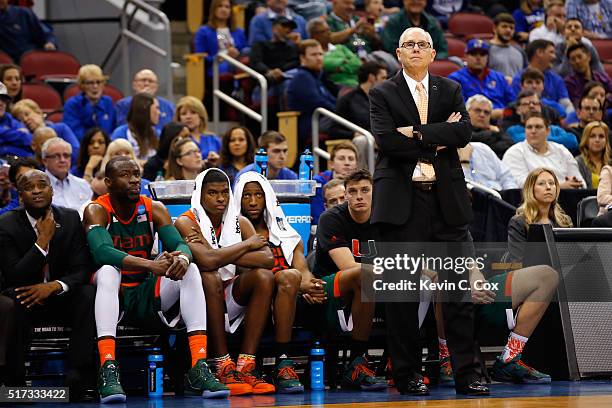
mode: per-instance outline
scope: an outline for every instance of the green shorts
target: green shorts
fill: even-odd
[[[342,272],[338,272],[333,274],[328,275],[321,278],[325,283],[325,289],[327,300],[323,306],[326,325],[327,329],[336,331],[345,332],[352,330],[352,316],[350,312],[350,308],[346,305],[345,299],[340,294],[339,278]]]
[[[173,318],[168,319],[167,316],[172,315],[176,318],[179,313],[178,301],[176,307],[171,308],[167,313],[162,313],[161,308],[160,291],[161,277],[155,276],[151,276],[138,285],[131,287],[123,287],[121,293],[121,304],[123,313],[122,322],[127,324],[145,329],[157,331],[166,329],[170,326],[163,320],[169,321]]]
[[[497,275],[488,280],[491,283],[499,283],[498,289],[493,291],[496,295],[495,300],[493,303],[485,305],[478,305],[475,309],[477,322],[482,326],[508,329],[506,313],[506,309],[512,309],[512,281],[513,273],[512,271]]]

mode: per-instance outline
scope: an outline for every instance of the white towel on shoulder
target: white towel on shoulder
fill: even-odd
[[[212,248],[217,249],[233,245],[242,241],[239,220],[239,214],[234,203],[234,198],[231,191],[231,185],[225,173],[218,169],[208,169],[197,176],[195,182],[195,189],[191,198],[191,209],[197,220],[202,233],[205,238]],[[213,226],[201,203],[202,189],[202,183],[206,175],[210,171],[220,171],[227,179],[230,190],[229,197],[229,202],[222,219],[221,233],[218,241]],[[229,264],[220,268],[218,272],[224,281],[231,279],[235,276],[235,265]]]
[[[250,182],[258,182],[261,186],[265,194],[266,208],[264,211],[264,218],[269,231],[269,241],[276,246],[280,245],[285,258],[290,266],[292,263],[293,253],[301,238],[299,234],[288,222],[273,189],[266,177],[254,171],[248,171],[240,176],[236,182],[234,192],[234,202],[239,215],[241,212],[241,200],[243,191],[246,184]]]

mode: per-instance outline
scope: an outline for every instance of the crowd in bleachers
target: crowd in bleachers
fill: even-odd
[[[8,5],[6,0],[0,0],[0,86],[0,156],[3,160],[0,176],[0,215],[20,207],[17,179],[26,169],[44,169],[53,189],[53,204],[83,212],[88,204],[109,192],[107,164],[120,155],[134,159],[142,171],[142,195],[148,195],[147,183],[162,180],[195,180],[205,169],[221,168],[231,183],[254,168],[255,151],[265,149],[268,157],[268,179],[298,179],[297,174],[287,166],[288,143],[284,135],[272,129],[259,135],[246,125],[234,126],[220,136],[208,130],[211,105],[212,61],[221,52],[244,62],[266,77],[271,114],[285,110],[298,110],[298,151],[311,147],[311,118],[318,107],[326,108],[370,131],[368,92],[401,69],[395,53],[400,35],[409,27],[421,27],[431,35],[437,59],[430,67],[431,74],[446,76],[460,83],[472,127],[472,142],[458,151],[465,178],[494,190],[524,189],[524,201],[510,223],[508,235],[513,257],[524,240],[529,223],[547,223],[567,227],[573,223],[556,202],[561,189],[596,189],[600,216],[594,225],[612,226],[612,168],[610,127],[612,120],[612,0],[532,0],[510,1],[364,0],[303,1],[269,0],[248,9],[255,12],[244,29],[233,26],[231,0],[211,0],[207,22],[194,34],[194,52],[206,52],[206,94],[204,102],[190,95],[173,102],[158,96],[158,75],[146,68],[133,75],[132,95],[126,97],[107,82],[107,76],[97,64],[74,65],[74,57],[60,51],[50,28],[42,24],[28,8]],[[324,140],[331,141],[329,168],[314,177],[321,185],[310,203],[314,225],[323,213],[345,200],[344,179],[367,164],[367,141],[364,135],[323,120],[320,127]],[[235,69],[226,62],[220,64],[221,87],[256,107],[258,92],[235,77]],[[73,86],[53,88],[53,75],[74,80]],[[363,174],[353,181],[373,183]]]

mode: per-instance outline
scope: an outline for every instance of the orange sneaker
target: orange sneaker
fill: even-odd
[[[230,390],[230,396],[247,395],[253,393],[253,387],[245,381],[244,376],[236,370],[236,364],[230,359],[225,362],[222,366],[217,369],[217,379]]]
[[[256,395],[274,393],[276,390],[275,386],[271,384],[264,381],[262,375],[256,369],[255,363],[252,362],[245,365],[241,372],[244,382],[248,384],[252,387],[252,393]]]

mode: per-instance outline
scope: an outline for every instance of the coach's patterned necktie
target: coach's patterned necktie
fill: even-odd
[[[419,82],[416,87],[416,89],[418,96],[417,108],[419,113],[421,124],[427,124],[428,108],[428,100],[426,92],[423,84]],[[418,162],[419,167],[424,179],[418,181],[435,181],[436,177],[435,175],[435,171],[432,164],[423,162]]]

